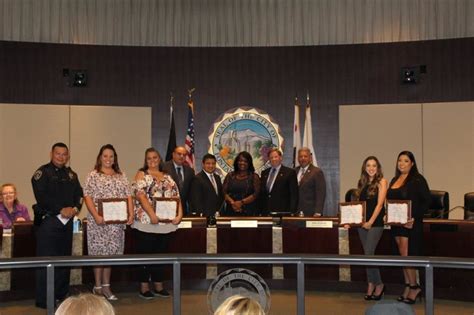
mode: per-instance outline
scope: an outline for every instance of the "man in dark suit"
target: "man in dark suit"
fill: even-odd
[[[296,173],[294,169],[282,165],[282,153],[278,148],[274,148],[269,151],[268,156],[271,166],[272,167],[262,172],[261,179],[261,197],[262,195],[261,204],[264,213],[267,214],[270,212],[289,212],[296,213],[298,202],[298,187]]]
[[[205,217],[214,216],[217,211],[219,211],[222,206],[224,198],[221,180],[219,176],[214,173],[216,169],[216,159],[214,155],[210,154],[205,154],[202,160],[202,171],[195,176],[192,183],[190,193],[191,211],[197,213],[202,213]]]
[[[186,149],[182,146],[179,146],[174,149],[172,156],[172,160],[164,163],[163,170],[171,176],[178,186],[183,209],[184,214],[186,215],[190,213],[188,205],[188,199],[192,181],[195,175],[194,170],[190,167],[188,165],[184,164],[187,153]]]
[[[322,170],[311,163],[312,159],[311,152],[309,148],[304,147],[298,150],[298,161],[299,165],[295,170],[297,174],[298,183],[299,187],[298,210],[304,213],[305,216],[322,216],[326,192],[326,183]]]

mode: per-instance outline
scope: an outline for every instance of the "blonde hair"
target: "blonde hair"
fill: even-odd
[[[265,315],[265,313],[261,306],[258,302],[251,298],[238,295],[234,295],[226,299],[217,309],[213,315]]]
[[[0,191],[0,202],[4,202],[3,201],[2,197],[3,189],[7,187],[12,187],[15,193],[15,197],[14,202],[15,205],[19,203],[18,199],[16,195],[17,194],[17,190],[16,186],[12,183],[6,183],[2,185],[1,184]]]
[[[84,293],[79,295],[68,297],[65,301],[61,303],[59,307],[55,313],[55,315],[116,315],[113,306],[105,299],[96,295],[88,293]]]

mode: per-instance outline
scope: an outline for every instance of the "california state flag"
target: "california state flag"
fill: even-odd
[[[307,96],[307,103],[305,111],[305,118],[304,127],[303,138],[303,142],[302,146],[305,147],[309,148],[312,154],[312,163],[314,166],[318,166],[317,162],[316,155],[313,144],[312,131],[311,109],[310,105],[309,94]]]

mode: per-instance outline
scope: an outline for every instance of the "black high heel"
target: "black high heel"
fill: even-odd
[[[376,289],[375,285],[374,288],[371,293],[372,294],[368,294],[364,295],[364,300],[368,301],[371,300],[372,300],[373,295],[374,297],[373,293],[375,292],[375,287]]]
[[[386,287],[387,286],[383,285],[383,288],[379,295],[372,294],[371,299],[372,300],[377,300],[375,301],[381,300],[381,299],[384,294],[384,292]],[[375,288],[374,291],[375,293]]]
[[[397,299],[397,301],[402,302],[407,298],[402,294],[403,295],[400,295]],[[410,287],[410,284],[409,283],[405,283],[405,288],[408,287]]]
[[[403,300],[404,303],[409,304],[415,304],[417,299],[419,298],[421,303],[422,297],[422,290],[419,284],[415,284],[417,285],[410,285],[410,290],[415,290],[420,289],[420,291],[416,294],[414,299],[408,298],[408,297]]]

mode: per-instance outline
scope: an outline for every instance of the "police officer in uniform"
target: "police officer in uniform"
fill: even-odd
[[[32,186],[37,203],[33,207],[35,216],[36,234],[36,250],[37,256],[70,256],[72,251],[73,217],[80,211],[83,192],[76,173],[66,166],[69,159],[69,149],[64,143],[55,143],[52,148],[50,163],[41,166],[34,174],[32,178]],[[69,294],[70,268],[55,268],[55,301],[62,300]],[[36,273],[36,307],[46,308],[46,272],[44,268],[39,268]]]

